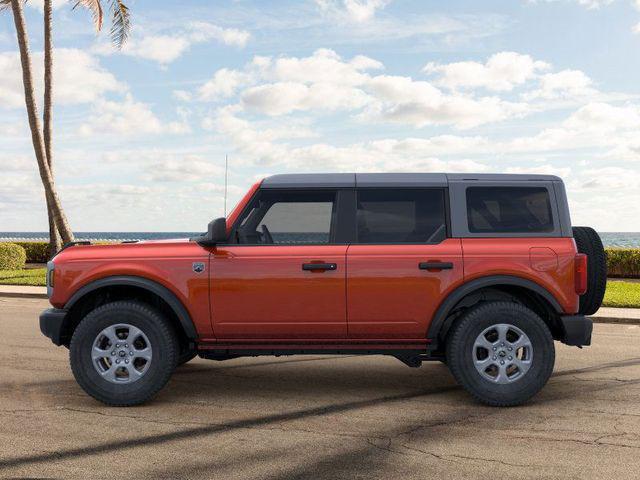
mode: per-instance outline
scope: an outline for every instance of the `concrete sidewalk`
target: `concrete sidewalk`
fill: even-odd
[[[592,317],[594,322],[603,323],[613,323],[640,324],[640,309],[628,308],[617,308],[603,307]],[[0,285],[0,297],[47,298],[46,291],[46,287],[23,286],[5,285]]]
[[[0,285],[0,297],[14,297],[37,298],[47,298],[47,291],[46,287],[34,286],[6,285]]]
[[[640,308],[623,308],[601,307],[592,318],[594,322],[603,323],[617,323],[636,324],[640,324]]]

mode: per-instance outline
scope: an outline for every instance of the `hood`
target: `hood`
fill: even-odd
[[[82,244],[72,245],[65,248],[54,257],[54,263],[60,263],[64,261],[76,261],[102,259],[106,260],[113,259],[130,259],[150,257],[168,257],[189,255],[197,251],[201,251],[204,249],[196,243],[186,238],[180,239],[148,240],[140,241],[136,241],[108,244]]]

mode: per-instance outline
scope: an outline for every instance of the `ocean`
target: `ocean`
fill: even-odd
[[[108,241],[139,240],[181,238],[189,238],[200,234],[203,232],[73,232],[77,240]],[[610,247],[627,247],[640,248],[640,232],[599,232],[605,246]],[[48,232],[0,232],[0,241],[23,241],[27,240],[36,241],[48,241]]]

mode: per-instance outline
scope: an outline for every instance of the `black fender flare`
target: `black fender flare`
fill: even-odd
[[[164,286],[152,280],[142,277],[128,276],[111,276],[102,278],[91,282],[78,289],[65,304],[64,308],[68,311],[79,301],[88,294],[99,289],[110,286],[129,286],[142,288],[156,295],[166,302],[176,315],[184,332],[188,339],[192,340],[197,338],[197,332],[189,313],[183,304],[174,293]]]
[[[480,289],[495,286],[515,286],[525,288],[539,295],[547,301],[557,313],[561,314],[563,311],[562,307],[555,297],[545,288],[534,282],[520,277],[507,275],[494,275],[473,280],[463,284],[450,293],[437,309],[427,332],[427,338],[431,340],[433,346],[437,346],[439,335],[445,325],[446,320],[455,305],[468,295]]]

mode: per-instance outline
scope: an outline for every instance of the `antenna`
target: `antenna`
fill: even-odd
[[[224,215],[226,218],[227,214],[227,195],[228,175],[228,157],[229,156],[225,155],[225,173],[224,194]]]

